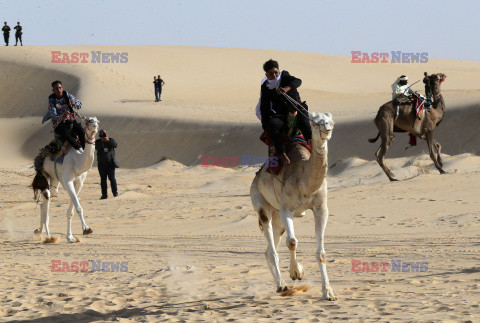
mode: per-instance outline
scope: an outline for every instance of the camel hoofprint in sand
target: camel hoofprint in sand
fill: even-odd
[[[435,128],[443,119],[445,115],[445,102],[441,93],[441,82],[445,81],[446,75],[442,73],[433,74],[425,78],[431,87],[434,100],[431,111],[425,111],[423,118],[417,119],[415,111],[415,106],[411,104],[405,105],[400,105],[397,113],[397,108],[392,101],[388,102],[381,106],[374,120],[374,122],[379,131],[377,137],[369,140],[371,143],[376,142],[381,136],[381,144],[375,154],[377,161],[387,176],[392,181],[397,181],[390,169],[385,165],[384,160],[387,151],[394,139],[394,132],[408,132],[412,135],[426,140],[428,147],[430,156],[433,161],[435,166],[441,174],[447,173],[442,169],[443,165],[440,153],[441,151],[441,145],[433,139],[433,132]],[[435,147],[436,153],[434,152],[433,147]]]
[[[67,192],[70,198],[70,202],[67,214],[67,233],[66,237],[68,242],[77,242],[80,240],[73,236],[71,229],[71,222],[74,207],[80,218],[84,235],[92,233],[92,229],[88,227],[85,221],[82,207],[80,204],[78,197],[88,172],[91,168],[94,160],[95,148],[95,136],[98,130],[99,121],[95,117],[85,118],[86,125],[85,130],[86,143],[83,151],[72,149],[68,152],[64,158],[63,164],[54,165],[54,162],[47,158],[44,163],[43,170],[43,174],[48,180],[49,184],[49,188],[42,190],[40,195],[43,200],[41,207],[40,227],[34,233],[41,235],[44,225],[47,236],[44,243],[54,243],[59,240],[51,235],[48,227],[49,221],[49,208],[51,197],[57,195],[59,182],[60,182]]]
[[[307,150],[297,144],[288,154],[292,162],[288,165],[284,165],[278,176],[268,173],[265,166],[257,173],[251,185],[250,194],[253,206],[259,217],[259,224],[266,237],[268,244],[265,254],[268,266],[277,285],[277,293],[289,290],[281,276],[279,265],[279,259],[277,251],[283,232],[287,232],[286,243],[290,252],[290,277],[294,280],[301,280],[304,275],[304,270],[301,264],[297,261],[296,252],[298,241],[295,236],[293,222],[293,217],[308,209],[313,210],[315,219],[315,231],[317,243],[316,258],[320,268],[322,283],[322,299],[335,300],[335,296],[329,282],[326,266],[326,255],[324,247],[324,234],[328,218],[327,197],[327,182],[326,178],[328,166],[327,154],[328,156],[327,141],[331,139],[334,122],[330,113],[316,115],[313,112],[310,116],[312,129],[312,150],[310,158],[297,158],[298,150]]]

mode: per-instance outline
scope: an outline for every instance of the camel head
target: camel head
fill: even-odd
[[[424,83],[430,86],[432,90],[432,92],[435,96],[441,92],[441,83],[446,79],[446,75],[442,73],[437,73],[425,77],[423,81],[424,81]]]
[[[326,141],[331,139],[334,123],[331,113],[324,113],[326,114],[321,113],[315,114],[315,112],[311,112],[313,113],[309,113],[311,126],[312,126],[312,136],[315,138],[318,134],[322,140]]]
[[[85,117],[87,118],[83,118],[85,122],[85,129],[86,135],[90,138],[94,138],[97,132],[98,132],[99,124],[100,123],[97,119],[96,117]]]

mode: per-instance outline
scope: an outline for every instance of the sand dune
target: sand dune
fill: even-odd
[[[0,222],[1,252],[0,321],[68,322],[73,321],[265,321],[280,320],[313,322],[330,320],[367,321],[480,321],[479,212],[480,171],[478,122],[480,97],[480,63],[430,59],[428,64],[350,64],[350,58],[290,52],[210,48],[172,47],[55,46],[0,49],[0,128]],[[303,79],[301,93],[312,111],[332,112],[336,123],[329,149],[330,170],[328,175],[330,216],[326,239],[329,277],[338,300],[334,302],[321,301],[321,282],[315,258],[316,244],[312,214],[295,219],[295,229],[299,243],[298,257],[307,272],[300,285],[308,284],[309,290],[291,297],[278,296],[264,257],[266,242],[250,203],[249,186],[258,168],[251,165],[252,157],[264,157],[266,148],[258,139],[261,129],[253,111],[258,98],[262,62],[271,57],[278,59],[283,67]],[[50,229],[59,242],[48,246],[32,235],[39,223],[40,206],[33,202],[31,162],[37,151],[51,139],[51,124],[40,125],[53,79],[59,79],[85,103],[81,115],[95,115],[119,144],[117,154],[121,167],[117,173],[120,196],[100,201],[99,177],[95,167],[90,171],[80,197],[87,221],[95,233],[83,237],[77,215],[73,221],[73,231],[82,242],[68,245],[65,238],[68,198],[63,188],[50,205]],[[372,121],[379,106],[389,98],[390,85],[399,74],[408,74],[413,81],[421,77],[424,71],[446,73],[443,92],[447,105],[447,116],[435,133],[443,147],[446,175],[439,175],[427,154],[424,142],[406,150],[408,135],[398,133],[386,161],[401,182],[391,183],[373,158],[377,145],[366,142],[377,133]],[[128,64],[51,64],[51,50],[70,52],[128,52]],[[352,260],[371,261],[427,262],[427,272],[353,272]],[[129,263],[127,272],[52,272],[52,260],[67,262],[96,262]],[[244,165],[232,167],[202,167],[203,155],[238,157]],[[167,82],[162,103],[153,102],[152,75],[160,73]],[[288,250],[282,241],[279,252],[282,275],[288,279]]]

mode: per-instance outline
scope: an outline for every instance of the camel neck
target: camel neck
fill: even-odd
[[[445,103],[442,95],[439,91],[435,96],[434,94],[434,104],[433,104],[435,109],[440,108],[442,111],[445,110]]]
[[[89,141],[93,143],[89,143],[88,136],[86,136],[86,140],[85,147],[83,154],[83,161],[81,169],[81,173],[85,172],[91,169],[91,168],[93,164],[95,151],[95,141]]]
[[[313,145],[311,154],[310,159],[306,162],[307,164],[308,183],[306,187],[307,189],[307,194],[311,192],[311,194],[319,189],[323,183],[326,176],[328,165],[328,150],[327,141],[319,138],[318,140],[313,139]]]

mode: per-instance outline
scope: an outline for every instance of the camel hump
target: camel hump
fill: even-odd
[[[298,144],[294,144],[292,148],[287,152],[287,154],[291,162],[295,162],[308,160],[310,157],[310,153],[307,148],[303,146]]]

